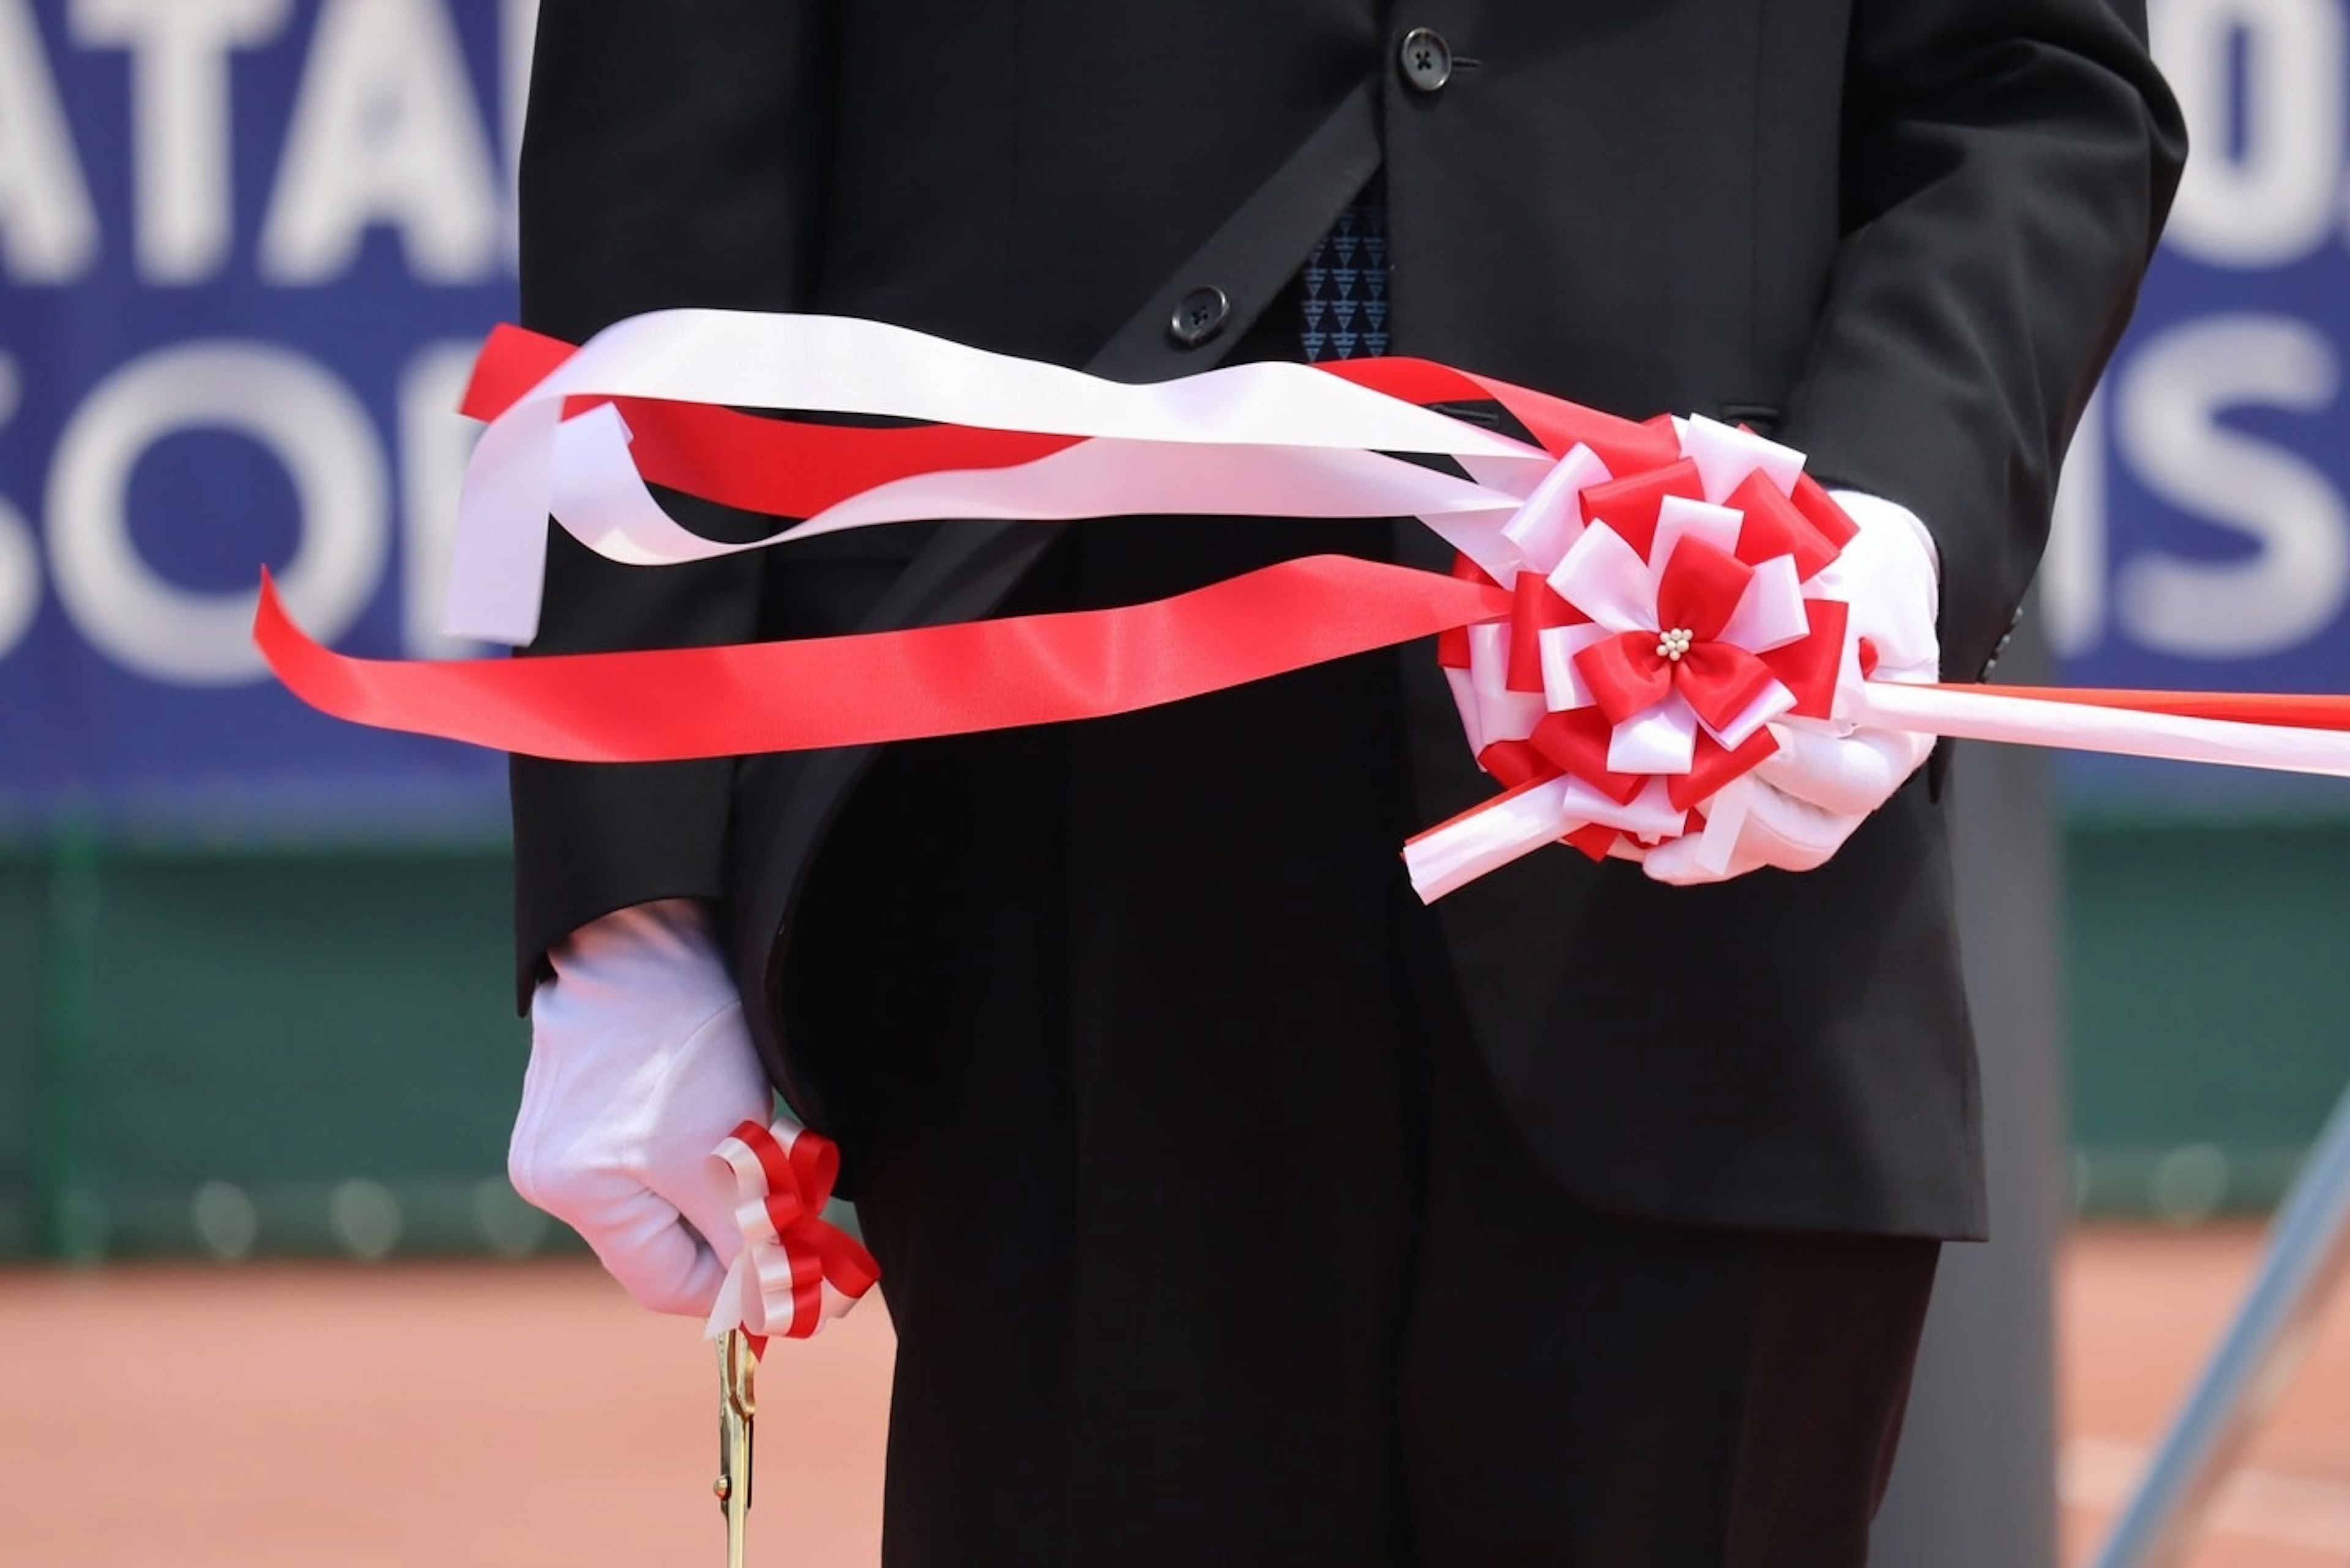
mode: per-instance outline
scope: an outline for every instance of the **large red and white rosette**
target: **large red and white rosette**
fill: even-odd
[[[536,635],[548,518],[607,557],[653,568],[851,528],[938,517],[1050,520],[1167,513],[1422,520],[1459,552],[1451,576],[1339,556],[1293,560],[1151,605],[794,642],[442,664],[365,660],[328,652],[299,633],[265,581],[255,635],[275,670],[305,701],[342,718],[562,760],[647,761],[863,744],[1121,713],[1434,635],[1475,754],[1503,792],[1406,847],[1413,884],[1431,899],[1542,846],[1564,840],[1594,856],[1626,855],[1692,833],[1709,869],[1727,866],[1756,767],[1791,730],[1868,727],[2350,777],[2350,698],[1948,687],[1871,679],[1866,576],[1844,570],[1855,526],[1790,449],[1706,419],[1632,421],[1448,367],[1411,359],[1236,366],[1153,386],[1121,385],[861,320],[720,311],[667,311],[619,323],[579,348],[505,327],[486,345],[466,410],[488,421],[460,496],[451,629],[516,644]],[[746,545],[702,539],[667,515],[654,485],[795,521]],[[1497,403],[1534,437],[1519,441],[1429,406]],[[897,428],[852,428],[781,412],[894,416]]]
[[[1771,726],[1781,722],[1834,729],[1840,676],[1858,680],[1861,657],[1834,571],[1854,525],[1821,489],[1804,481],[1802,454],[1744,431],[1694,418],[1670,423],[1679,456],[1619,479],[1588,445],[1572,449],[1501,531],[1516,553],[1509,618],[1471,627],[1440,649],[1472,748],[1485,770],[1510,787],[1501,798],[1414,839],[1405,851],[1416,889],[1431,899],[1545,843],[1565,839],[1595,857],[1637,853],[1701,826],[1721,870],[1744,811],[1741,780],[1777,747]]]

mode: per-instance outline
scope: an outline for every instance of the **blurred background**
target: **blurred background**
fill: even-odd
[[[503,1179],[504,1142],[527,1044],[509,1005],[503,761],[318,719],[266,681],[246,636],[257,563],[273,566],[301,624],[348,652],[406,658],[480,654],[437,634],[437,589],[471,429],[451,411],[482,332],[514,313],[512,180],[535,0],[0,0],[0,1564],[174,1562],[376,1562],[347,1533],[381,1533],[388,1561],[533,1562],[558,1537],[580,1563],[689,1554],[706,1517],[704,1366],[686,1328],[636,1317]],[[2064,1153],[2062,1496],[2074,1559],[2119,1498],[2255,1257],[2257,1232],[2350,1076],[2350,784],[2071,760],[2054,767]],[[2189,110],[2198,149],[2141,310],[2074,450],[2035,627],[2063,680],[2083,685],[2350,691],[2350,0],[2155,0],[2158,50]],[[2215,1517],[2206,1564],[2350,1563],[2350,1338],[2324,1332],[2278,1428]],[[849,1442],[771,1436],[765,1451],[830,1562],[868,1560],[889,1341],[879,1310],[778,1376],[845,1410]],[[150,1501],[94,1457],[147,1430],[177,1479]],[[326,1430],[409,1490],[357,1498]]]

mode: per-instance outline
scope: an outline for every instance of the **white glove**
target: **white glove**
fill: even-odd
[[[708,1312],[742,1240],[733,1216],[733,1183],[725,1165],[712,1157],[721,1140],[743,1120],[769,1123],[774,1100],[704,905],[693,900],[671,899],[616,911],[580,929],[549,952],[555,973],[534,994],[532,1051],[508,1157],[509,1179],[521,1197],[576,1228],[631,1298],[652,1311],[697,1315]]]
[[[1781,748],[1751,774],[1750,806],[1724,872],[1700,864],[1700,836],[1692,834],[1648,851],[1643,861],[1648,877],[1681,887],[1721,880],[1766,867],[1805,872],[1825,864],[1872,813],[1885,803],[1930,753],[1934,737],[1906,732],[1860,728],[1839,736],[1782,723],[1770,726]],[[1860,530],[1819,577],[1828,595],[1851,605],[1851,631],[1873,643],[1878,658],[1873,679],[1925,684],[1940,679],[1937,633],[1939,568],[1931,537],[1917,516],[1899,505],[1861,492],[1834,493]]]

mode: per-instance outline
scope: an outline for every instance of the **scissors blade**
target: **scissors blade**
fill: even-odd
[[[755,1374],[758,1361],[747,1334],[739,1329],[729,1332],[718,1344],[722,1394],[720,1418],[720,1474],[713,1489],[727,1523],[728,1568],[743,1568],[747,1515],[752,1501],[753,1445],[755,1413]]]

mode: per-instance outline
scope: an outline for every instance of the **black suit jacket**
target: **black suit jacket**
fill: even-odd
[[[1976,677],[2012,622],[2043,543],[2058,460],[2130,306],[2184,157],[2179,116],[2145,52],[2140,0],[1429,0],[1384,18],[1377,0],[1006,0],[1006,4],[546,0],[531,97],[523,185],[525,321],[575,340],[630,312],[682,305],[813,310],[891,320],[987,348],[1148,379],[1204,368],[1286,284],[1314,236],[1383,161],[1390,211],[1394,346],[1630,415],[1693,410],[1749,421],[1810,452],[1815,475],[1898,500],[1926,518],[1940,549],[1945,670]],[[1445,900],[1442,929],[1471,1023],[1528,1139],[1567,1189],[1596,1204],[1679,1220],[1950,1236],[1980,1235],[1984,1220],[1974,1064],[1957,958],[1947,827],[1932,774],[1920,774],[1820,871],[1679,890],[1562,852],[1535,856]],[[772,998],[813,857],[887,851],[827,836],[870,754],[834,753],[620,769],[515,761],[519,972],[526,991],[553,940],[605,910],[666,895],[723,900],[745,995]],[[712,643],[983,615],[1020,578],[1043,534],[1016,525],[955,525],[645,573],[607,565],[556,535],[539,651]],[[1430,822],[1485,794],[1430,659],[1409,685],[1416,784]],[[1156,325],[1195,286],[1221,288],[1233,313],[1218,340],[1189,348]],[[805,1116],[824,1124],[824,1086],[785,1050],[769,1007],[751,1008],[771,1070]],[[1453,56],[1450,80],[1430,91],[1399,67],[1399,41],[1415,26],[1437,31]],[[717,533],[743,524],[702,507],[693,520]]]

